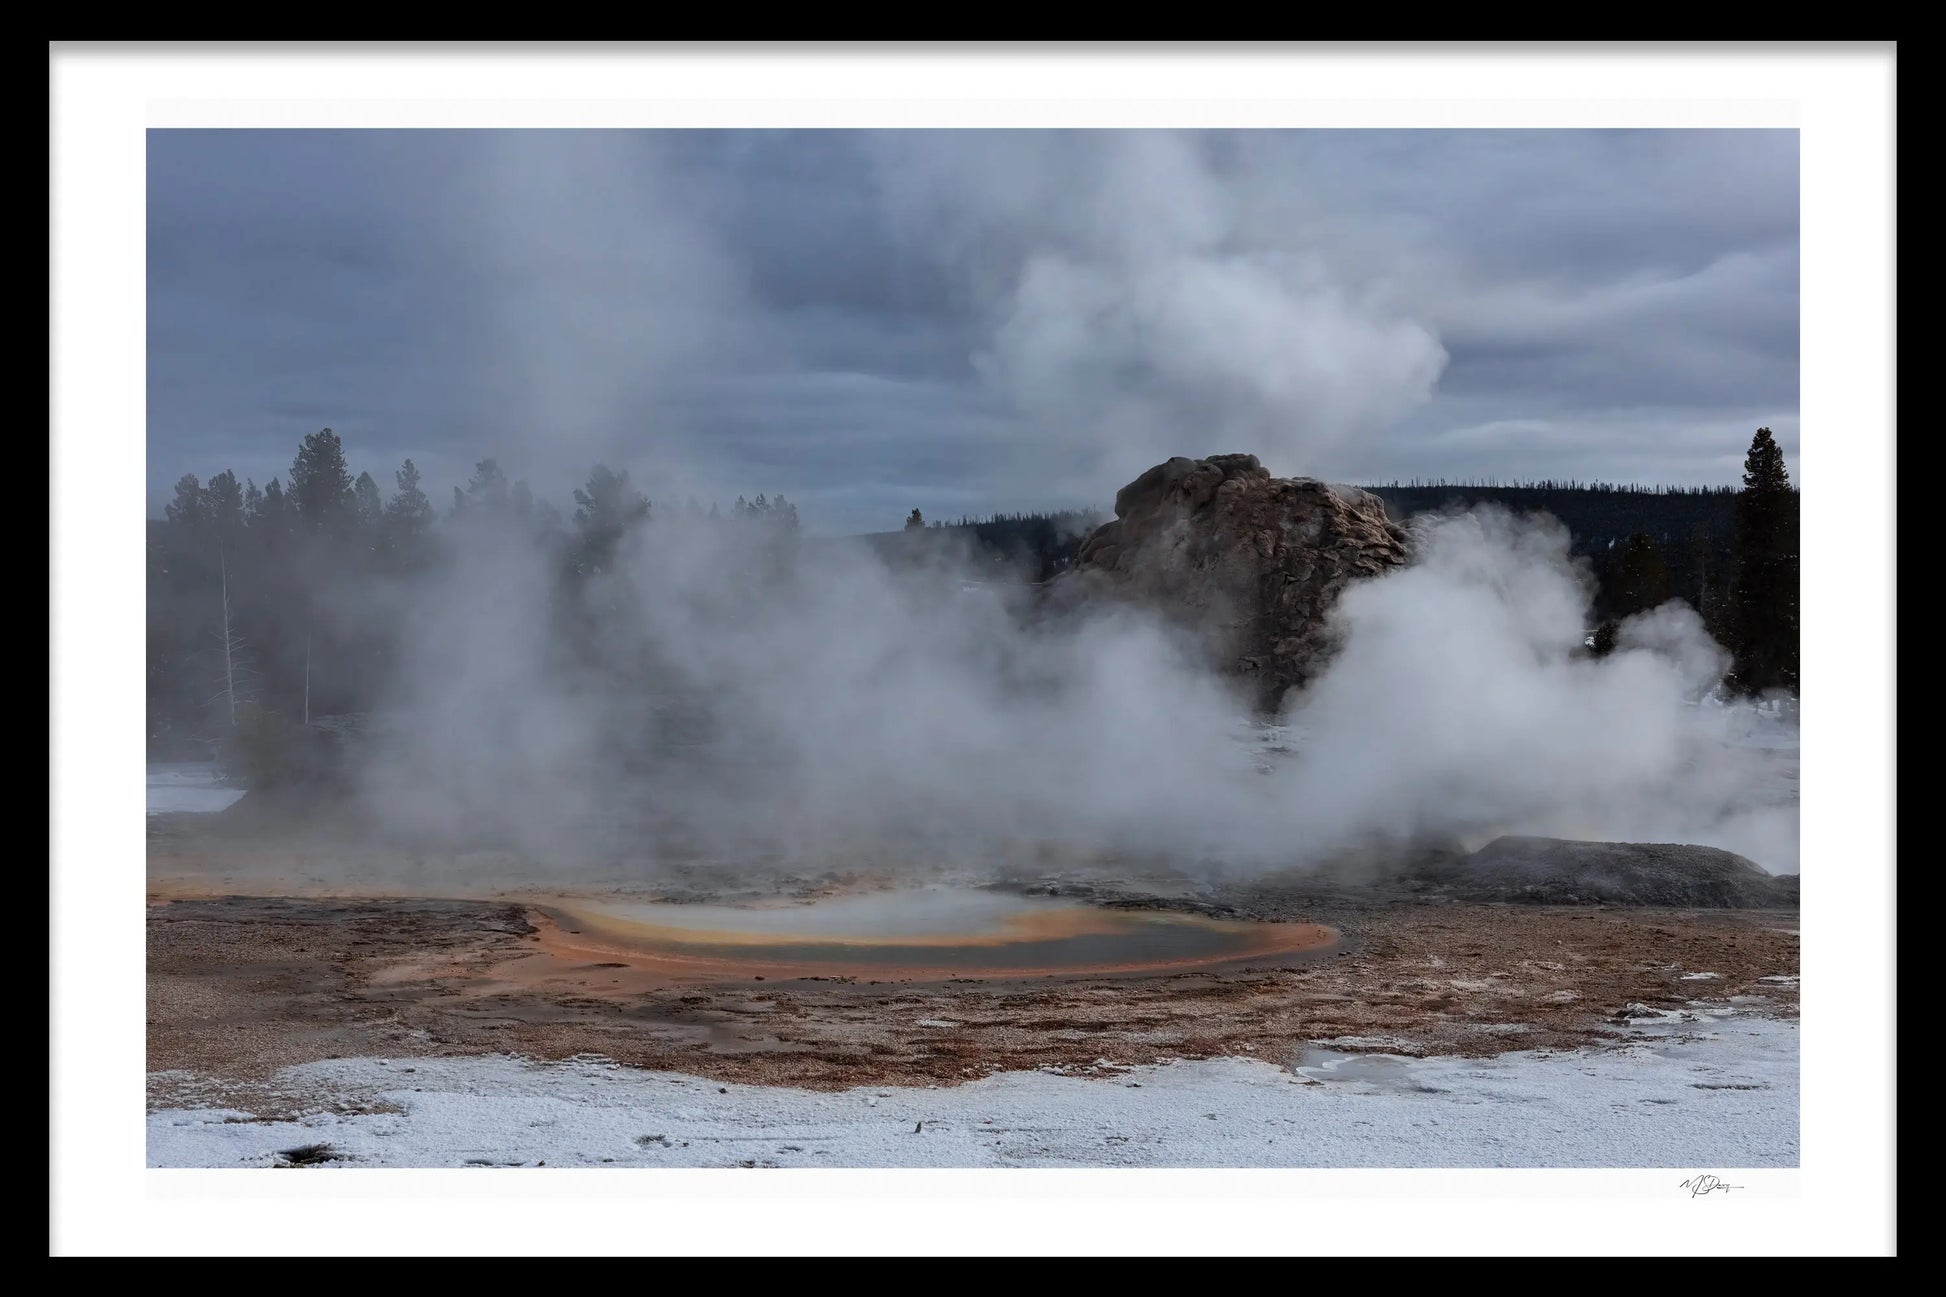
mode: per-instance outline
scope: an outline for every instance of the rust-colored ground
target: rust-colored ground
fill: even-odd
[[[931,983],[998,977],[1017,980],[1064,975],[1067,968],[1030,962],[1023,966],[1010,940],[1053,941],[1079,935],[1113,936],[1139,926],[1130,911],[1080,905],[1022,916],[1001,930],[976,936],[934,934],[901,939],[907,961],[895,972],[866,958],[793,958],[788,952],[808,939],[759,934],[715,935],[706,940],[734,942],[726,946],[693,944],[699,934],[685,929],[606,921],[596,910],[564,911],[540,904],[525,911],[536,930],[538,952],[524,951],[491,972],[498,979],[533,988],[590,988],[594,994],[634,994],[679,983],[712,986],[728,982],[803,981]],[[1338,947],[1338,933],[1318,924],[1230,922],[1179,914],[1167,916],[1172,922],[1238,935],[1234,947],[1221,957],[1127,955],[1090,964],[1090,973],[1102,976],[1135,976],[1321,956]],[[942,947],[959,956],[956,963],[934,957]],[[587,969],[609,970],[611,976],[584,977]]]
[[[374,897],[240,898],[162,884],[152,888],[148,925],[148,1068],[251,1081],[284,1066],[329,1057],[514,1053],[545,1059],[597,1053],[627,1064],[728,1080],[834,1088],[863,1084],[955,1083],[997,1070],[1236,1054],[1282,1061],[1310,1041],[1338,1048],[1484,1055],[1511,1049],[1575,1047],[1610,1035],[1633,1008],[1735,998],[1754,1011],[1795,1014],[1798,941],[1795,913],[1400,904],[1323,907],[1305,916],[1342,932],[1344,946],[1306,964],[1126,978],[1092,977],[934,984],[769,978],[716,985],[685,984],[625,953],[579,947],[522,903]]]

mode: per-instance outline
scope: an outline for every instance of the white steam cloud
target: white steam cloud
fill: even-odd
[[[650,448],[655,462],[576,442],[572,452],[629,460],[658,507],[612,568],[578,588],[524,536],[453,531],[447,563],[402,592],[393,733],[366,764],[358,793],[373,826],[430,844],[513,848],[536,870],[650,880],[674,865],[987,872],[1139,861],[1195,870],[1277,870],[1428,843],[1473,845],[1506,832],[1722,845],[1781,873],[1797,870],[1794,766],[1741,738],[1754,713],[1706,697],[1722,656],[1691,612],[1668,606],[1626,624],[1608,659],[1585,655],[1590,592],[1559,527],[1480,512],[1421,527],[1410,567],[1348,590],[1336,613],[1341,649],[1326,674],[1286,702],[1292,752],[1269,755],[1238,694],[1158,620],[1125,609],[1054,618],[1027,591],[958,580],[948,554],[915,566],[889,565],[862,543],[785,538],[743,521],[685,518],[667,506],[707,474],[679,434]],[[1169,455],[1251,450],[1278,472],[1329,473],[1333,453],[1427,401],[1447,359],[1438,337],[1363,258],[1354,272],[1284,215],[1289,198],[1212,159],[1207,142],[1169,133],[974,133],[943,149],[927,135],[870,135],[880,196],[909,249],[980,306],[988,326],[970,361],[994,392],[1034,418],[1051,491],[1097,500]],[[616,140],[595,140],[584,154],[517,149],[488,171],[493,188],[556,194],[532,228],[490,230],[484,244],[614,265],[617,290],[677,304],[663,329],[603,332],[603,313],[539,274],[519,279],[491,317],[511,400],[532,401],[535,457],[560,466],[553,428],[644,407],[722,350],[768,348],[737,275],[698,216],[677,214],[663,170],[638,183],[608,177]]]
[[[1692,609],[1673,602],[1622,623],[1616,651],[1602,659],[1583,653],[1584,628],[1593,624],[1588,577],[1569,559],[1567,532],[1552,521],[1477,510],[1423,525],[1409,567],[1346,591],[1336,612],[1343,639],[1340,656],[1297,700],[1292,717],[1304,734],[1282,808],[1320,846],[1437,833],[1477,844],[1500,833],[1537,833],[1579,838],[1704,843],[1744,853],[1776,872],[1797,871],[1796,799],[1780,786],[1772,756],[1737,742],[1751,722],[1751,708],[1723,703],[1710,692],[1728,663]]]
[[[1720,657],[1692,612],[1673,604],[1626,623],[1611,657],[1586,656],[1587,587],[1558,526],[1486,512],[1436,520],[1421,530],[1410,566],[1348,590],[1336,612],[1343,646],[1327,672],[1288,701],[1291,753],[1269,757],[1241,699],[1156,620],[1122,609],[1055,619],[1019,591],[960,582],[946,561],[895,571],[861,544],[793,541],[745,524],[668,519],[638,532],[632,552],[577,605],[563,606],[548,568],[509,549],[469,546],[406,666],[402,729],[363,786],[366,809],[384,829],[441,841],[514,847],[541,869],[651,882],[668,865],[1013,874],[1040,868],[1160,866],[1189,871],[1272,871],[1430,844],[1475,846],[1500,832],[1714,844],[1745,853],[1776,872],[1796,871],[1795,798],[1779,796],[1764,753],[1734,743],[1739,710],[1706,700]]]
[[[1278,472],[1328,472],[1333,447],[1390,425],[1430,399],[1448,356],[1428,324],[1400,312],[1383,282],[1351,278],[1296,220],[1275,221],[1285,196],[1237,174],[1219,176],[1197,138],[1179,133],[1111,132],[973,141],[946,151],[891,135],[876,142],[882,187],[917,254],[943,258],[987,312],[992,332],[973,360],[982,379],[1064,450],[1080,453],[1074,483],[1103,494],[1159,460],[1249,448]]]

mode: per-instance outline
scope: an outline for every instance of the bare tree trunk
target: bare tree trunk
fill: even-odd
[[[305,665],[303,711],[303,723],[308,726],[310,718],[309,708],[311,664],[311,633],[307,630],[305,649]]]
[[[227,568],[225,555],[219,546],[219,566],[221,578],[223,622],[224,660],[226,680],[226,693],[230,723],[233,732],[236,726],[236,707],[233,641],[227,587]]]

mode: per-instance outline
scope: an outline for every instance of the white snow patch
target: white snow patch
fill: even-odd
[[[244,796],[244,790],[226,785],[212,763],[152,763],[147,766],[147,814],[174,813],[210,813],[225,809]]]
[[[663,1167],[976,1167],[1089,1166],[1533,1167],[1796,1166],[1798,1161],[1798,1042],[1794,1021],[1712,1017],[1705,1028],[1663,1026],[1639,1032],[1624,1046],[1579,1051],[1511,1053],[1487,1059],[1305,1053],[1289,1069],[1255,1059],[1185,1061],[1082,1076],[1045,1071],[1000,1073],[950,1088],[878,1088],[834,1093],[740,1085],[618,1067],[604,1060],[534,1063],[507,1057],[413,1060],[411,1076],[371,1059],[332,1060],[284,1070],[278,1082],[322,1096],[317,1110],[295,1121],[249,1121],[233,1107],[159,1110],[148,1115],[148,1163],[157,1167],[272,1167],[283,1150],[328,1143],[334,1167],[594,1166]],[[399,1111],[344,1113],[351,1104]]]

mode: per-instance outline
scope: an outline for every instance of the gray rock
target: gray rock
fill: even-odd
[[[1468,856],[1427,859],[1415,872],[1413,881],[1425,888],[1466,901],[1541,904],[1610,904],[1690,908],[1797,908],[1799,879],[1792,875],[1774,876],[1744,857],[1716,848],[1689,844],[1600,842],[1509,836],[1497,839]]]
[[[1147,471],[1117,493],[1114,518],[1086,538],[1070,571],[1056,581],[1062,603],[1115,597],[1153,608],[1197,638],[1218,666],[1245,679],[1260,704],[1267,707],[1320,670],[1332,647],[1326,616],[1342,589],[1355,579],[1381,574],[1405,563],[1406,538],[1376,495],[1307,478],[1274,479],[1253,455],[1229,454],[1194,460],[1178,456]]]

